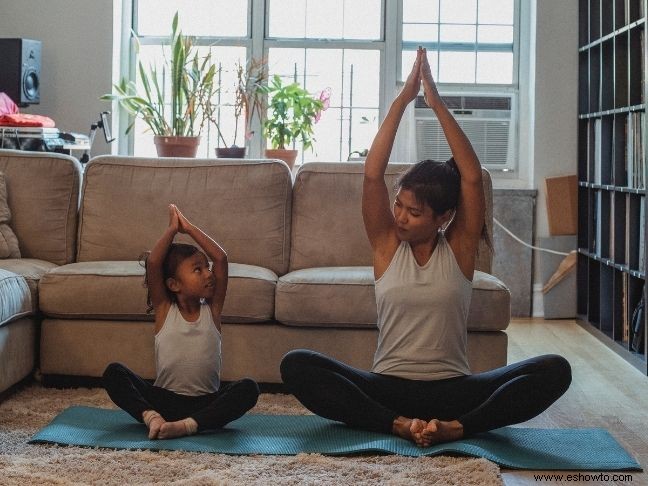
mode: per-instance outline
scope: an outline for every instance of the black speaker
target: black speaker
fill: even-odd
[[[0,92],[5,92],[17,105],[24,107],[30,104],[38,104],[40,100],[41,43],[41,41],[26,39],[15,39],[1,38],[0,43]]]

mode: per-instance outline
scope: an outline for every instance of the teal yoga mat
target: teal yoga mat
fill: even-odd
[[[445,454],[454,454],[486,458],[502,466],[517,469],[546,470],[586,470],[590,471],[641,470],[641,466],[603,429],[540,429],[507,427],[458,441],[420,449],[410,442],[391,435],[352,429],[338,423],[315,416],[273,415],[247,415],[231,423],[223,430],[170,440],[148,440],[145,426],[135,421],[123,411],[78,406],[68,408],[32,437],[30,443],[49,443],[118,449],[179,450],[243,455],[254,454],[277,455],[294,455],[300,453],[318,453],[328,455],[345,455],[361,453],[388,453],[409,456],[431,456]]]

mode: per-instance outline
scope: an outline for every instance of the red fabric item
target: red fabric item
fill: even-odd
[[[51,128],[55,127],[55,122],[49,117],[40,115],[24,114],[15,113],[17,114],[5,114],[0,116],[0,126],[25,127],[38,127]]]
[[[19,112],[18,107],[13,101],[10,97],[3,92],[0,92],[0,116],[7,114],[15,114]]]

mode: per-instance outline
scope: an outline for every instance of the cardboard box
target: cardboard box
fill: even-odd
[[[577,234],[577,220],[578,210],[577,206],[578,202],[577,193],[578,188],[576,175],[568,175],[570,176],[551,177],[545,179],[546,187],[546,199],[548,218],[549,232],[551,236],[564,235],[573,235]]]
[[[543,314],[545,319],[556,319],[573,318],[577,316],[577,270],[575,267],[565,278],[543,295]],[[567,253],[577,248],[577,236],[560,236],[554,237],[538,238],[538,246]],[[542,284],[547,283],[565,257],[561,255],[543,252],[539,252],[540,275]]]

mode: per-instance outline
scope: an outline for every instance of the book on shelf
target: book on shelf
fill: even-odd
[[[597,256],[602,257],[602,242],[603,234],[602,227],[603,229],[602,212],[602,191],[598,190],[595,197],[596,201],[596,212],[595,210],[597,224],[595,228],[596,229],[595,236],[595,247]]]
[[[638,252],[638,270],[641,272],[645,272],[645,208],[646,198],[642,196],[640,199],[639,232],[638,230],[639,235]]]
[[[630,112],[627,118],[625,163],[627,175],[627,187],[641,189],[645,188],[645,165],[643,135],[645,127],[645,114],[642,112]]]
[[[633,187],[634,179],[634,145],[633,126],[634,126],[632,113],[629,113],[626,119],[626,145],[625,158],[627,178],[627,187]]]
[[[609,235],[609,242],[608,246],[609,250],[609,257],[611,260],[615,260],[615,226],[616,222],[615,213],[615,199],[614,194],[610,194],[610,212]]]
[[[593,136],[593,124],[592,120],[587,120],[586,137],[586,160],[587,164],[586,171],[586,181],[593,181],[593,161],[594,157]]]
[[[645,189],[645,183],[644,176],[645,168],[644,145],[645,121],[645,112],[637,112],[637,126],[636,141],[637,151],[636,153],[635,164],[637,168],[637,172],[636,187],[640,189]]]
[[[622,276],[622,340],[628,344],[630,337],[630,324],[628,314],[628,282],[629,276],[627,273],[623,273]]]
[[[643,349],[643,345],[645,322],[644,311],[645,313],[645,301],[642,287],[641,293],[641,297],[633,311],[631,324],[633,333],[631,347],[634,352],[641,352]]]
[[[594,141],[593,139],[594,147],[594,184],[601,184],[602,179],[601,175],[602,171],[602,120],[598,118],[594,120]]]
[[[631,206],[630,195],[626,195],[626,200],[625,227],[626,228],[625,249],[624,253],[625,257],[625,263],[630,269],[632,260],[631,255],[632,247],[630,235],[631,235],[630,229],[634,227],[634,222],[631,217]]]
[[[641,103],[645,102],[644,98],[645,82],[645,55],[643,55],[644,51],[644,31],[643,29],[639,31],[640,53],[642,53],[640,57],[640,95]],[[644,0],[639,0],[640,10],[640,18],[644,18],[643,10],[643,6]]]

